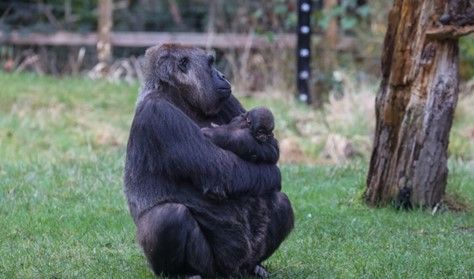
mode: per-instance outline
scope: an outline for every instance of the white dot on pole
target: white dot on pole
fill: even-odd
[[[310,29],[309,26],[303,25],[305,26],[301,26],[300,28],[300,32],[304,34],[305,34],[309,33]]]
[[[301,6],[301,11],[306,12],[308,12],[310,9],[310,5],[307,3],[303,3]]]
[[[299,100],[303,102],[307,102],[308,98],[308,95],[306,94],[300,94],[299,96]]]
[[[333,73],[333,77],[335,81],[340,82],[343,80],[343,73],[340,71],[334,71]]]
[[[301,57],[308,57],[309,55],[309,50],[306,48],[302,48],[304,49],[300,49],[299,53]]]
[[[307,79],[309,76],[309,72],[307,71],[302,71],[299,73],[299,77],[302,79]]]

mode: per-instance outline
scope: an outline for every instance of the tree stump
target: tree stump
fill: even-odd
[[[373,206],[383,206],[393,202],[399,207],[409,208],[414,207],[432,207],[439,203],[444,195],[447,179],[447,150],[453,117],[458,98],[458,37],[474,31],[474,6],[471,0],[425,0],[421,1],[403,0],[395,0],[389,16],[382,57],[382,80],[376,100],[376,128],[374,138],[374,146],[371,158],[367,181],[367,187],[364,195],[367,203]]]

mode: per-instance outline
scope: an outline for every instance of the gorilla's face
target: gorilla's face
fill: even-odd
[[[176,89],[172,92],[181,96],[170,96],[174,98],[178,97],[194,110],[205,115],[213,115],[218,113],[223,103],[231,95],[231,85],[224,75],[214,68],[214,57],[207,54],[203,50],[196,48],[192,48],[174,45],[162,45],[162,46],[150,48],[146,54],[146,60],[148,64],[147,75],[147,84],[152,79],[157,87],[159,83],[168,85]]]
[[[268,109],[264,107],[258,107],[253,109],[248,112],[251,125],[250,126],[251,130],[254,135],[272,135],[272,131],[274,130],[274,118],[272,112]]]

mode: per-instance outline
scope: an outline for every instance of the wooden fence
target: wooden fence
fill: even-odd
[[[223,49],[254,48],[258,49],[273,48],[296,48],[296,34],[277,34],[270,36],[265,36],[253,34],[217,33],[181,33],[153,32],[111,32],[110,39],[112,46],[117,47],[147,47],[164,43],[177,43],[185,45]],[[14,31],[12,32],[0,32],[0,44],[25,45],[47,45],[56,46],[60,45],[69,46],[96,46],[99,40],[98,33],[77,33],[61,31],[49,34],[43,33],[23,33]],[[337,50],[349,50],[354,49],[355,39],[348,36],[339,37],[336,47]],[[319,35],[313,35],[311,40],[317,44],[323,38]]]

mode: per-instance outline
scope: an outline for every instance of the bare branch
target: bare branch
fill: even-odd
[[[438,27],[427,30],[426,35],[428,39],[436,40],[455,39],[469,34],[474,32],[474,27],[473,25],[460,27],[459,26],[449,25],[445,25],[447,26]]]

